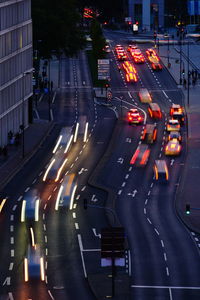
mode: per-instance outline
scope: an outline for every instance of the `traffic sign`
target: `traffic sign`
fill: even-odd
[[[108,59],[98,59],[98,80],[109,80],[110,78],[110,60]]]

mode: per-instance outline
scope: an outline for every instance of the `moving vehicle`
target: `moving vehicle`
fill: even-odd
[[[148,59],[151,64],[152,68],[152,69],[156,70],[160,70],[162,69],[162,65],[161,65],[157,56],[152,54],[153,55],[148,56]]]
[[[182,140],[182,139],[181,135],[179,131],[173,131],[169,133],[168,137],[168,141],[175,139],[177,139],[180,143]]]
[[[125,61],[122,65],[123,68],[125,72],[125,77],[127,82],[137,82],[138,78],[137,80],[137,73],[135,68],[129,61]]]
[[[148,103],[152,102],[152,99],[150,94],[146,88],[141,88],[139,91],[138,96],[139,94],[139,98],[142,103]]]
[[[60,207],[60,209],[63,208],[68,209],[69,207],[70,211],[73,207],[74,198],[77,187],[75,174],[73,173],[71,174],[66,176],[58,192],[56,201],[55,206],[55,210],[57,211]]]
[[[169,179],[169,174],[167,165],[165,160],[155,160],[155,163],[153,168],[155,177],[155,180],[161,182],[167,182]]]
[[[134,49],[136,50],[131,51],[131,56],[132,56],[135,63],[144,63],[145,61],[144,57],[142,53],[139,49]]]
[[[165,155],[169,156],[170,155],[179,155],[181,150],[181,146],[178,140],[177,139],[174,139],[170,140],[167,144],[165,148]]]
[[[74,136],[72,133],[72,128],[70,127],[66,127],[62,128],[61,133],[59,137],[55,147],[54,146],[53,154],[54,154],[44,174],[43,178],[43,182],[58,182],[63,173],[65,169],[66,165],[68,159],[66,157],[69,150],[73,142]],[[76,141],[75,139],[74,142]]]
[[[156,139],[157,135],[157,131],[156,124],[146,124],[143,132],[142,138],[141,138],[145,143],[150,144],[154,143]]]
[[[181,105],[177,104],[172,104],[171,108],[170,109],[170,116],[174,119],[179,121],[181,126],[182,125],[183,125],[185,120],[185,116],[184,109]]]
[[[172,131],[179,131],[180,129],[180,124],[178,120],[173,119],[169,119],[168,121],[166,130],[169,132]]]
[[[118,60],[123,60],[127,59],[127,56],[124,49],[121,45],[116,45],[115,50],[117,57]]]
[[[157,56],[157,54],[155,50],[151,48],[148,48],[146,51],[146,53],[148,57],[153,55],[156,56]]]
[[[144,144],[140,144],[137,148],[131,159],[130,164],[133,164],[138,167],[143,167],[147,164],[149,157],[150,153],[150,149],[148,145]]]
[[[139,112],[137,108],[132,108],[134,109],[130,109],[128,112],[128,120],[129,124],[138,124],[142,123],[144,119],[142,115]]]
[[[76,142],[78,137],[79,136],[80,136],[84,143],[85,141],[86,143],[88,133],[88,129],[89,123],[87,121],[87,116],[85,115],[81,115],[80,117],[79,115],[78,122],[77,121],[75,131],[74,135],[73,142]]]
[[[32,189],[34,190],[31,190],[24,195],[26,195],[24,200],[22,201],[21,214],[21,222],[27,222],[29,226],[32,226],[34,222],[38,222],[39,220],[39,214],[40,198],[38,194],[36,189]]]
[[[24,281],[27,282],[31,280],[35,280],[44,281],[45,279],[45,271],[44,258],[41,253],[41,251],[39,245],[35,245],[34,247],[29,246],[28,248],[28,252],[24,259]]]
[[[162,118],[162,113],[158,104],[156,103],[149,103],[149,107],[148,108],[149,114],[151,118],[159,119]]]
[[[129,45],[127,49],[127,51],[131,52],[133,50],[138,48],[137,45]]]

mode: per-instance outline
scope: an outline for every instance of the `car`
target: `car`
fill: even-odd
[[[129,52],[135,49],[137,49],[137,45],[129,45],[127,49],[128,52],[129,50]]]
[[[171,108],[170,109],[170,116],[174,119],[178,120],[180,123],[180,125],[183,125],[185,120],[185,116],[184,109],[181,105],[177,104],[172,104]]]
[[[174,119],[170,119],[167,124],[167,128],[165,129],[169,132],[174,131],[180,131],[180,125],[179,121]]]
[[[157,54],[155,50],[151,48],[148,48],[146,51],[146,53],[148,57],[153,55],[157,56]]]
[[[136,49],[140,51],[138,52],[135,51],[131,52],[131,54],[135,63],[144,63],[145,61],[144,57],[140,50],[138,49]]]
[[[142,103],[148,103],[152,102],[152,99],[150,94],[146,88],[141,88],[139,91],[138,96],[139,94],[139,98]]]
[[[148,144],[153,144],[155,142],[157,135],[157,131],[156,124],[146,124],[144,129],[143,134],[141,138],[142,141],[144,141]]]
[[[61,210],[67,211],[69,209],[70,211],[73,207],[74,199],[77,186],[76,178],[74,173],[70,174],[68,174],[64,179],[62,184],[61,185],[59,190],[58,191],[57,197],[55,205],[55,209],[56,211]]]
[[[165,183],[168,182],[169,178],[169,174],[167,164],[165,160],[155,160],[155,163],[153,167],[155,179],[157,181]]]
[[[119,51],[118,50],[117,55],[118,60],[122,60],[120,61],[125,60],[127,59],[127,56],[125,52],[123,51]]]
[[[138,124],[142,123],[144,119],[142,115],[141,115],[137,109],[130,109],[128,112],[128,120],[129,124]]]
[[[151,64],[153,70],[161,70],[162,68],[162,66],[159,61],[157,56],[153,55],[151,56],[149,56],[149,60]]]
[[[178,140],[177,139],[174,139],[170,140],[167,144],[165,148],[165,155],[169,156],[170,155],[179,155],[181,150],[181,146]]]
[[[44,258],[41,252],[39,245],[36,245],[35,243],[34,247],[29,246],[27,254],[24,259],[24,281],[27,282],[31,280],[37,281],[36,280],[45,282],[45,265]]]
[[[162,117],[162,113],[160,108],[158,104],[156,103],[149,103],[148,111],[151,118],[157,119],[161,119]]]
[[[133,164],[138,167],[143,167],[147,164],[149,157],[150,153],[150,149],[148,145],[146,144],[140,144],[137,148],[131,159],[130,164]]]
[[[137,82],[138,78],[137,77],[137,73],[135,68],[129,61],[125,61],[122,65],[123,68],[125,72],[125,77],[127,82]]]
[[[168,141],[175,139],[177,139],[180,143],[182,140],[182,139],[181,135],[179,131],[171,131],[168,136]]]

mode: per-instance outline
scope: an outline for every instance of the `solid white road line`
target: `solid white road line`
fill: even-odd
[[[83,253],[83,248],[82,239],[80,234],[78,234],[78,240],[80,251],[82,262],[84,274],[85,278],[87,278],[87,274],[84,260]]]
[[[173,289],[188,290],[200,290],[200,287],[198,286],[153,286],[137,285],[131,285],[131,287],[136,288],[146,288],[150,289],[148,288],[157,289]]]

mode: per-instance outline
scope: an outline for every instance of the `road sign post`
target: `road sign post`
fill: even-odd
[[[125,253],[125,239],[124,228],[122,227],[110,227],[108,228],[102,228],[101,233],[101,265],[104,266],[103,261],[105,259],[107,259],[111,260],[112,274],[112,297],[114,297],[115,293],[115,284],[116,266],[122,264],[119,264],[119,260],[124,259]],[[121,265],[125,265],[125,261],[124,260],[124,264]]]

